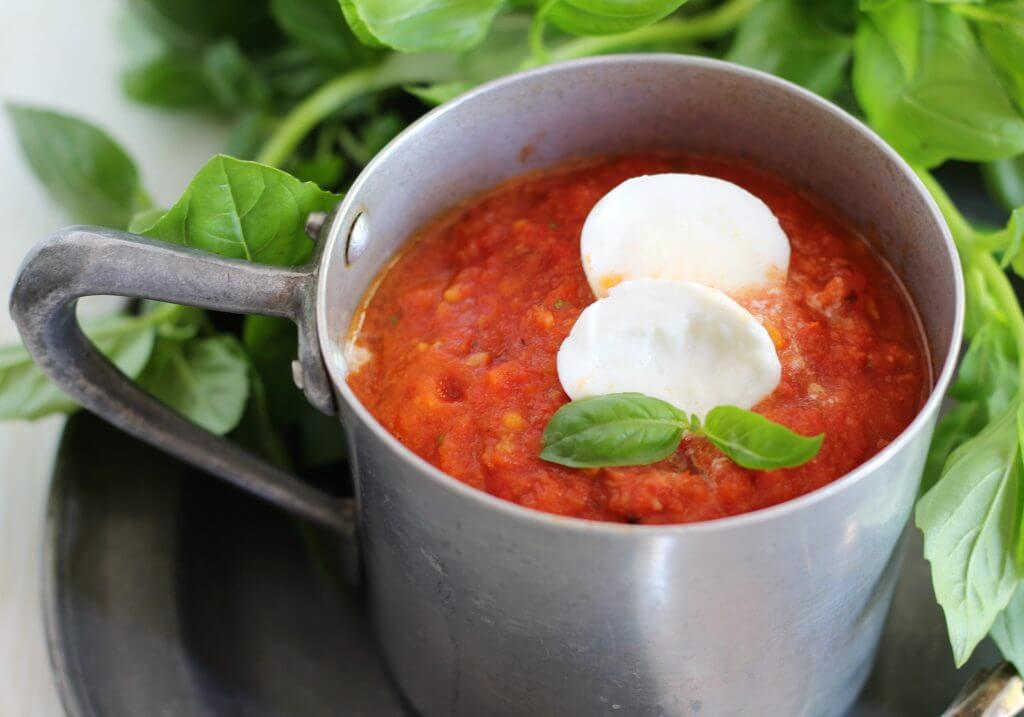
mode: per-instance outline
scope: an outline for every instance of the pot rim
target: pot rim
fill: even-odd
[[[490,81],[425,114],[392,140],[360,173],[338,208],[322,252],[316,287],[317,333],[324,361],[336,395],[390,450],[427,478],[483,507],[534,523],[538,528],[561,528],[576,531],[644,537],[720,532],[764,523],[798,513],[854,486],[900,452],[911,442],[938,410],[955,370],[963,331],[965,308],[965,293],[961,263],[950,230],[932,196],[909,164],[870,128],[838,106],[793,83],[761,71],[717,59],[667,53],[646,53],[599,56],[548,65]],[[323,264],[334,254],[334,245],[346,238],[340,236],[341,218],[349,214],[358,189],[390,153],[395,153],[426,126],[457,110],[460,105],[523,80],[557,73],[578,67],[624,64],[683,65],[741,76],[785,90],[796,101],[808,102],[857,130],[898,167],[901,174],[925,200],[954,268],[955,316],[949,348],[928,397],[910,424],[886,447],[854,469],[819,488],[782,503],[744,513],[699,522],[655,525],[614,523],[548,513],[508,501],[462,482],[415,454],[386,429],[355,396],[338,365],[322,347],[338,343],[332,339],[332,327],[328,325],[325,301],[329,272]]]

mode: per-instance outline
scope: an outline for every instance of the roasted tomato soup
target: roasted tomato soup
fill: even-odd
[[[909,424],[923,403],[930,381],[920,330],[913,310],[894,275],[843,217],[778,178],[743,164],[708,158],[657,155],[624,157],[574,165],[509,182],[451,212],[422,231],[382,277],[357,323],[353,353],[362,357],[347,381],[371,413],[406,446],[445,472],[478,489],[533,509],[591,519],[635,523],[683,523],[737,514],[783,502],[829,483],[880,451]],[[668,459],[646,466],[577,470],[540,459],[543,428],[567,400],[556,370],[556,354],[582,310],[595,300],[580,261],[580,233],[589,211],[601,197],[628,178],[667,171],[717,176],[745,188],[770,206],[790,240],[791,256],[786,285],[735,299],[766,327],[782,366],[781,383],[752,409],[804,435],[825,434],[824,444],[814,460],[795,468],[756,472],[738,466],[704,439],[688,436]]]

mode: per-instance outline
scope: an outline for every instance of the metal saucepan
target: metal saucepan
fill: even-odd
[[[47,373],[84,406],[122,428],[310,520],[359,536],[370,610],[385,659],[408,701],[424,715],[839,715],[853,701],[868,673],[899,569],[898,541],[910,513],[942,395],[949,383],[961,337],[963,290],[957,255],[938,210],[909,167],[871,131],[835,106],[787,82],[730,64],[674,54],[595,58],[508,77],[476,89],[413,124],[372,161],[319,232],[318,257],[306,268],[282,269],[223,259],[117,231],[70,227],[40,245],[28,259],[14,289],[11,308],[29,350]],[[575,157],[656,149],[735,156],[762,166],[829,200],[865,228],[905,283],[923,319],[935,380],[931,396],[913,423],[885,449],[852,472],[822,489],[769,509],[700,524],[652,527],[589,522],[535,512],[468,487],[414,455],[378,424],[345,384],[344,338],[365,291],[415,230],[444,209],[506,178]],[[75,322],[74,301],[93,293],[144,297],[220,310],[289,317],[299,325],[300,351],[295,375],[316,407],[341,415],[357,484],[354,510],[192,425],[129,382],[88,343]]]

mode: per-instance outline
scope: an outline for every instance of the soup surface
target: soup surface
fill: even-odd
[[[909,424],[923,403],[930,381],[920,330],[913,310],[893,274],[838,212],[813,200],[780,179],[746,165],[705,157],[644,155],[576,164],[509,182],[457,208],[421,231],[384,275],[368,302],[354,341],[364,359],[348,378],[350,386],[373,415],[406,446],[456,479],[507,500],[539,510],[597,520],[638,523],[682,523],[733,515],[783,502],[832,482],[882,449]],[[594,469],[565,468],[539,459],[543,430],[556,410],[568,401],[556,372],[556,353],[582,310],[595,300],[582,269],[579,244],[581,228],[591,208],[604,194],[629,177],[666,172],[686,172],[719,177],[736,183],[762,199],[777,216],[792,245],[787,284],[755,295],[733,297],[764,324],[777,348],[782,368],[782,382],[754,410],[805,435],[825,433],[823,448],[811,462],[789,470],[755,471],[738,467],[703,438],[687,437],[670,458],[647,466]]]

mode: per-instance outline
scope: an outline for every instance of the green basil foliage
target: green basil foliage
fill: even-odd
[[[544,63],[618,52],[674,52],[724,58],[779,75],[841,104],[864,120],[915,166],[944,213],[960,252],[967,291],[966,353],[927,459],[918,518],[957,660],[963,661],[979,638],[990,631],[1006,656],[1024,671],[1024,603],[1016,561],[1024,566],[1024,531],[1010,516],[1019,492],[1020,435],[1013,427],[1024,369],[1024,316],[1005,271],[1024,276],[1024,6],[1021,0],[930,2],[926,0],[482,0],[129,0],[130,16],[119,33],[128,59],[121,83],[127,96],[158,111],[197,112],[231,126],[226,155],[212,158],[177,199],[164,196],[154,209],[131,158],[106,133],[82,120],[52,111],[14,106],[8,112],[28,165],[72,219],[119,228],[234,258],[285,265],[303,262],[313,247],[302,231],[307,212],[328,209],[382,146],[422,113],[485,81]],[[288,468],[307,469],[342,459],[335,424],[312,410],[290,380],[289,365],[296,352],[295,328],[283,320],[248,317],[242,324],[199,310],[146,303],[137,314],[88,321],[85,330],[115,363],[179,412]],[[721,406],[702,423],[650,398],[616,396],[568,404],[549,425],[544,457],[569,465],[641,464],[670,456],[685,433],[701,435],[743,465],[764,469],[797,463],[816,452],[821,437],[803,438],[752,413]],[[74,408],[18,348],[0,350],[0,418],[33,418]],[[1009,212],[1004,227],[979,227],[963,216],[928,170],[948,160],[978,162],[990,195]]]
[[[732,406],[720,406],[709,411],[703,424],[696,416],[687,414],[667,402],[638,393],[619,393],[571,401],[556,412],[544,432],[541,459],[572,467],[606,467],[650,464],[664,459],[676,451],[685,432],[705,437],[735,462],[747,468],[765,470],[798,466],[812,459],[820,449],[824,436],[804,437],[758,414]]]
[[[856,96],[873,126],[908,159],[923,166],[933,166],[951,158],[979,161],[990,161],[1024,152],[1024,119],[988,56],[983,52],[967,20],[949,7],[922,2],[894,2],[861,16],[857,32],[853,81]]]
[[[200,109],[216,107],[217,101],[211,89],[207,85],[203,72],[204,60],[189,53],[168,51],[161,53],[127,69],[122,75],[121,82],[124,93],[133,100],[155,106],[176,109]]]
[[[1000,160],[984,165],[982,169],[986,184],[991,195],[1008,210],[1024,205],[1024,154],[1014,158],[1009,158]]]
[[[925,556],[931,561],[933,582],[937,599],[944,609],[955,659],[960,666],[990,630],[996,618],[1007,605],[1017,586],[1018,576],[1015,551],[1021,466],[1017,430],[1017,407],[1012,405],[977,435],[964,443],[950,455],[940,480],[921,499],[916,510],[916,524],[925,534]]]
[[[53,384],[33,362],[25,349],[20,346],[11,346],[0,349],[0,419],[38,419],[54,413],[65,413],[75,410],[76,404]],[[83,323],[84,331],[102,353],[128,376],[135,377],[144,369],[152,353],[157,334],[149,317],[131,317],[113,316]]]
[[[309,256],[312,246],[303,228],[310,212],[331,210],[339,197],[270,167],[218,155],[202,168],[170,210],[146,208],[129,217],[134,204],[125,206],[108,224],[224,256],[282,265],[299,264]],[[252,363],[243,345],[231,334],[218,334],[201,310],[150,302],[138,316],[113,316],[84,322],[85,334],[127,375],[137,379],[149,392],[198,424],[216,433],[227,433],[239,424],[251,399]],[[73,159],[83,167],[96,167],[114,156],[131,181],[126,183],[129,195],[143,195],[131,160],[111,139],[86,123],[44,112],[19,108],[11,112],[22,125],[30,118],[40,120],[31,128],[30,141],[66,162]],[[36,419],[53,413],[69,412],[76,407],[33,363],[22,347],[0,348],[0,418]],[[78,154],[69,158],[59,151],[67,126],[72,127],[70,137],[86,136],[91,141],[73,145]],[[285,335],[282,345],[294,358],[296,337]],[[65,180],[85,181],[69,172]],[[96,205],[106,208],[112,205],[104,199]],[[288,379],[290,391],[299,395]]]
[[[102,130],[80,119],[56,112],[11,104],[7,109],[27,161],[55,201],[68,211],[73,220],[124,228],[135,212],[146,207],[150,203],[141,186],[137,169],[131,158]]]
[[[206,429],[218,434],[227,433],[238,424],[247,403],[249,391],[249,364],[246,354],[237,340],[228,334],[205,338],[192,338],[185,340],[159,338],[151,358],[138,378],[140,384],[156,397]]]
[[[556,0],[547,4],[545,19],[560,29],[575,35],[605,35],[628,32],[651,24],[663,18],[674,11],[683,4],[686,0]]]
[[[827,13],[828,3],[811,3],[804,0],[763,0],[739,27],[735,40],[727,55],[727,59],[778,75],[804,86],[824,96],[833,96],[844,83],[846,69],[852,54],[852,40],[849,34],[830,25],[834,20]]]
[[[356,35],[367,44],[407,51],[464,49],[474,46],[484,38],[492,21],[502,4],[501,0],[340,0],[345,16]]]
[[[151,225],[141,230],[144,235],[234,258],[285,266],[301,263],[309,256],[313,245],[304,232],[306,218],[311,212],[331,210],[337,203],[339,197],[310,183],[304,183],[281,171],[255,163],[220,155],[210,160],[193,179],[178,202]]]
[[[1024,589],[1018,586],[1006,607],[993,624],[991,635],[1004,656],[1015,665],[1024,665]]]
[[[270,7],[274,18],[283,31],[301,47],[309,50],[327,62],[342,67],[360,64],[372,57],[373,52],[355,38],[339,10],[339,0],[271,0]]]
[[[983,427],[1013,404],[1019,389],[1016,351],[1011,334],[1003,324],[992,322],[981,327],[976,333],[962,361],[957,378],[949,394],[959,402],[941,418],[929,450],[922,487],[925,491],[936,482],[953,450],[980,431]]]

